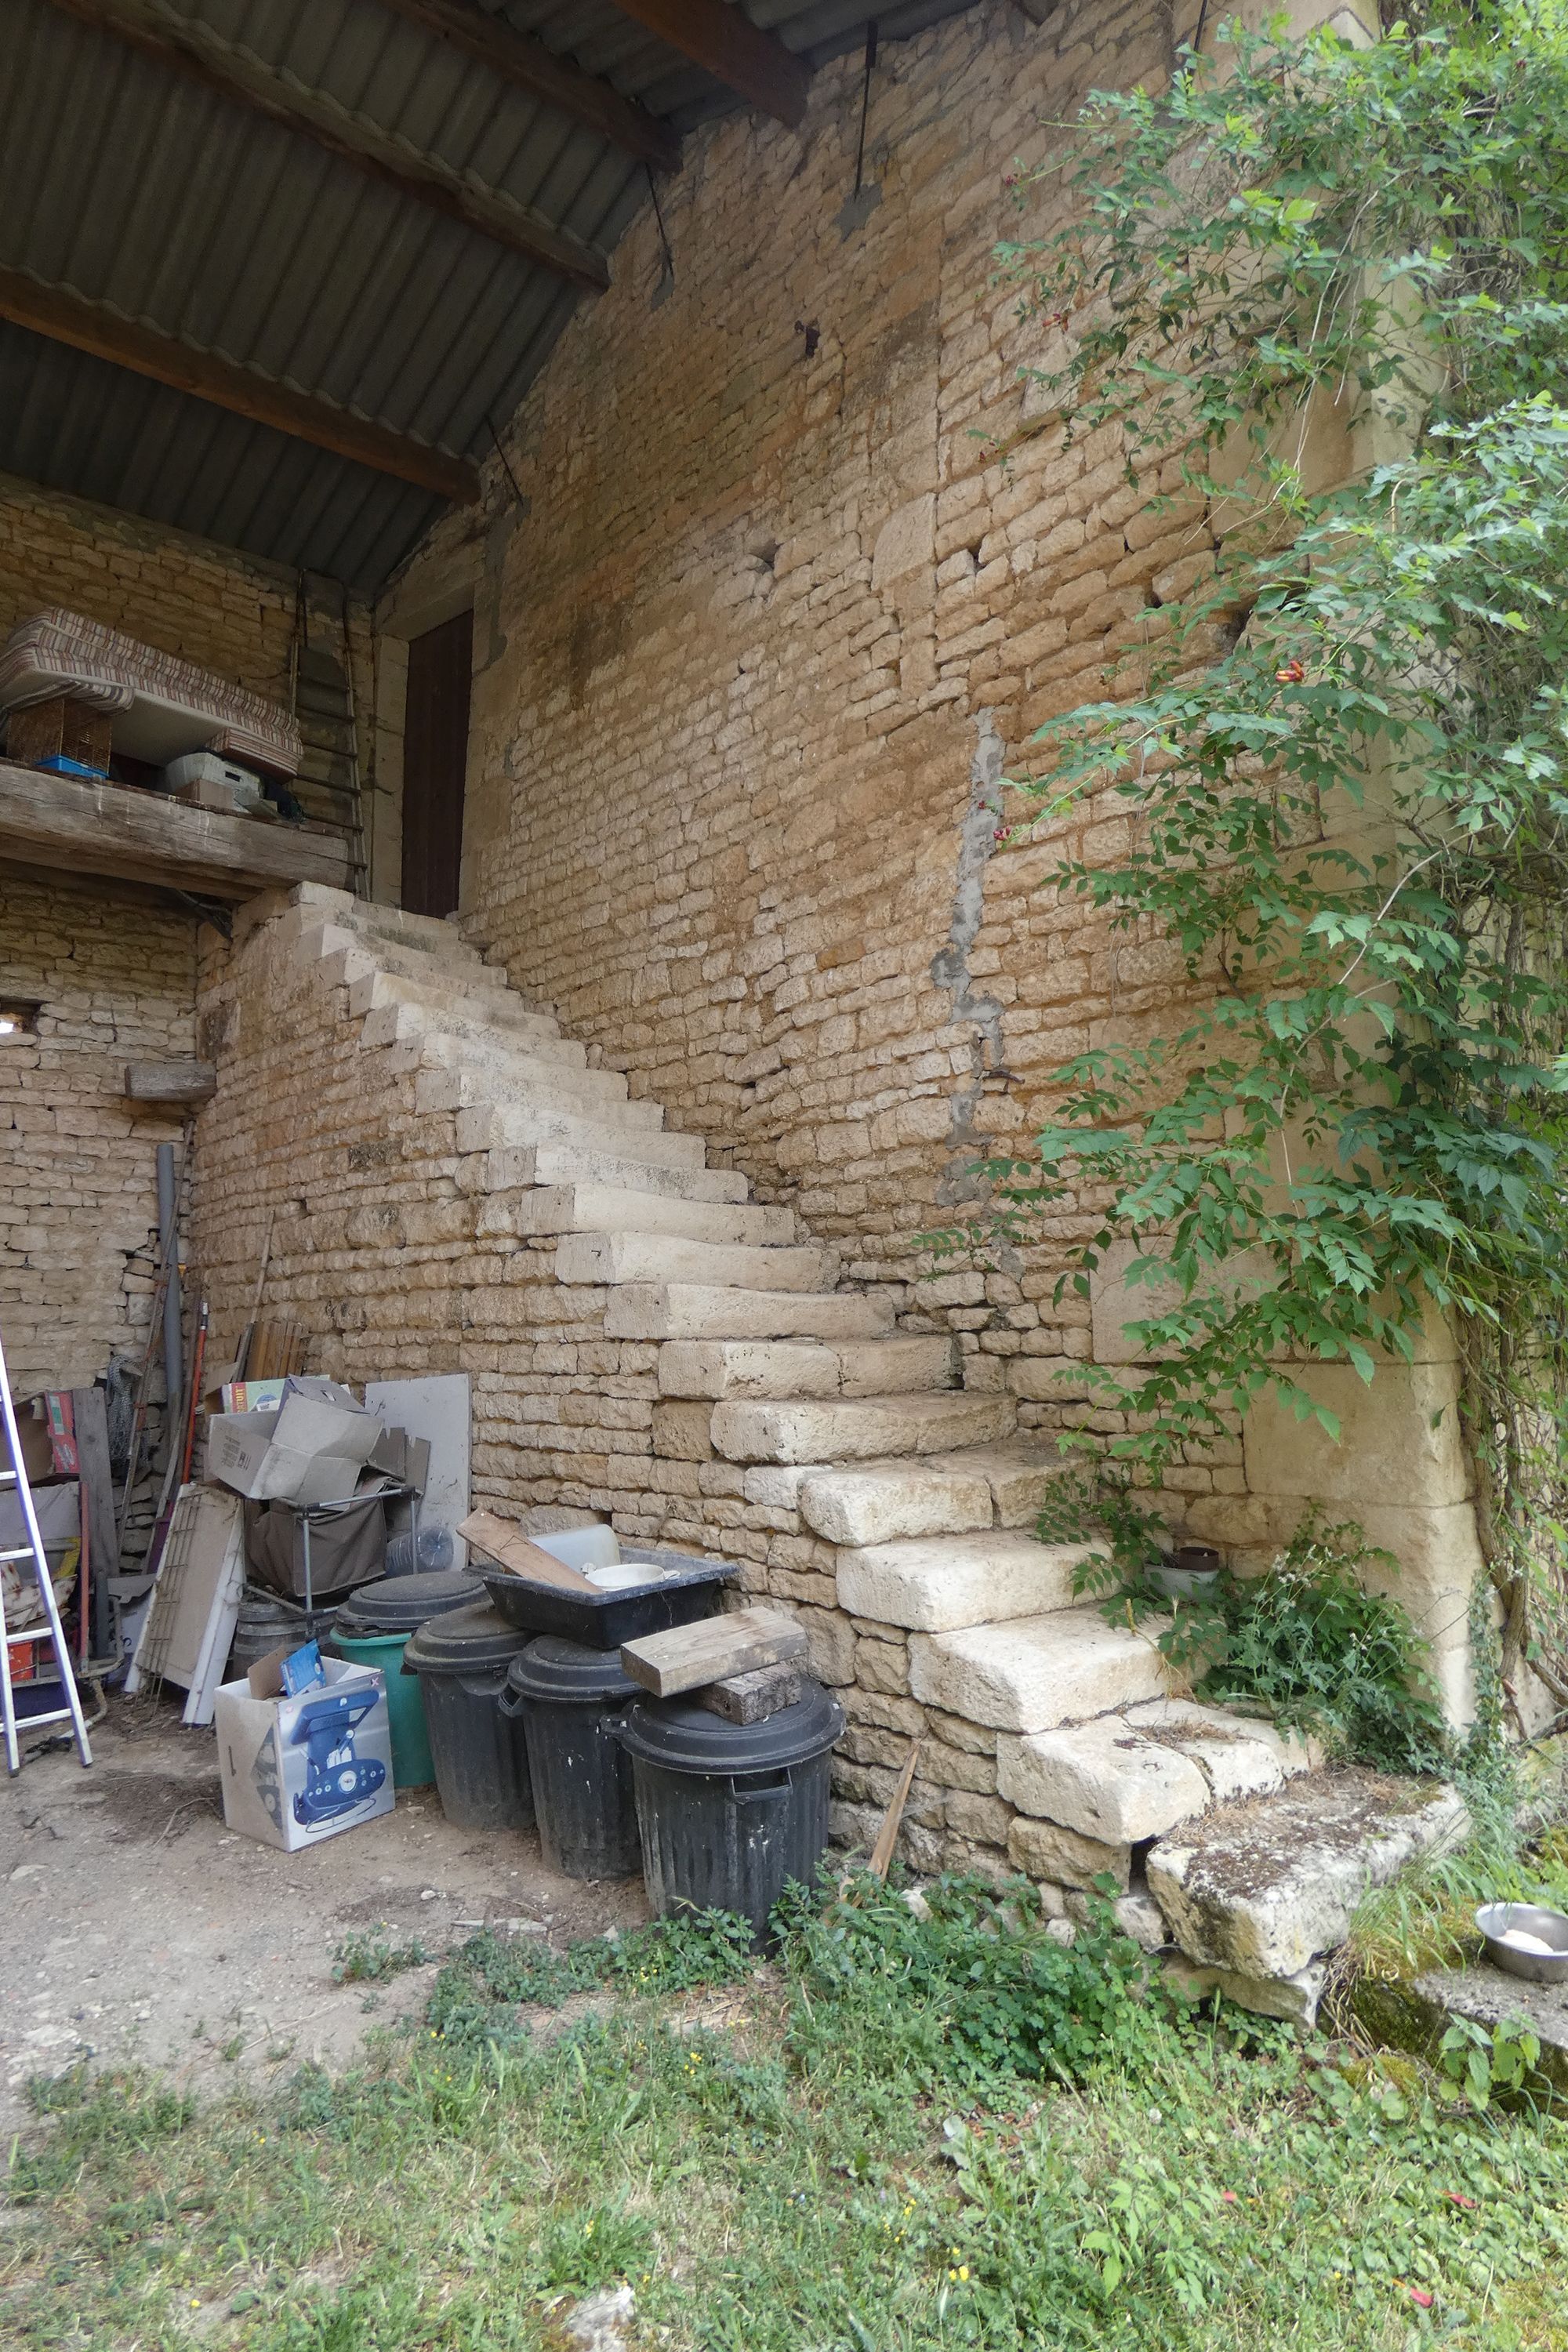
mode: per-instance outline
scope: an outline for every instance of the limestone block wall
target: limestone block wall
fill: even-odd
[[[103,1371],[110,1349],[139,1349],[150,1300],[149,1233],[154,1225],[153,1144],[181,1132],[178,1119],[123,1100],[125,1061],[196,1053],[195,921],[187,905],[142,887],[0,865],[0,996],[37,1007],[37,1033],[0,1038],[0,1326],[17,1385],[86,1383]],[[293,576],[194,537],[8,477],[0,477],[0,637],[28,612],[61,604],[258,691],[287,699],[296,591]],[[356,635],[369,694],[369,637],[363,625]]]
[[[1021,223],[1008,188],[1017,165],[1048,160],[1089,88],[1163,78],[1172,20],[1121,0],[1068,0],[1039,26],[1005,0],[992,0],[911,41],[886,44],[872,83],[865,193],[852,201],[860,64],[825,68],[798,132],[738,117],[696,134],[662,204],[672,268],[650,211],[618,249],[613,289],[573,321],[507,436],[521,508],[495,474],[479,585],[464,892],[469,933],[632,1084],[844,1248],[847,1276],[911,1282],[909,1328],[957,1330],[969,1386],[1011,1391],[1026,1429],[1116,1428],[1072,1371],[1096,1353],[1089,1303],[1053,1294],[1070,1246],[1092,1229],[1094,1202],[1064,1195],[1036,1246],[989,1273],[911,1260],[910,1244],[978,1192],[971,1164],[1046,1123],[1067,1055],[1169,1026],[1185,983],[1163,940],[1121,937],[1045,881],[1063,856],[1112,861],[1126,846],[1125,818],[1110,802],[1021,829],[1006,778],[1029,772],[1034,730],[1129,672],[1211,538],[1200,510],[1150,510],[1172,475],[1127,469],[1109,438],[1068,440],[1019,370],[1052,362],[1054,328],[1019,322],[1016,289],[995,282],[995,240],[1049,228],[1061,201],[1042,191]],[[1406,1563],[1417,1615],[1447,1642],[1479,1563],[1461,1450],[1426,1468],[1418,1402],[1394,1370],[1352,1402],[1328,1487]],[[1172,1474],[1172,1518],[1260,1560],[1294,1522],[1306,1494],[1264,1415]],[[449,523],[408,569],[406,593],[474,553],[472,521]],[[1382,1475],[1370,1413],[1400,1426],[1398,1502]],[[1458,1650],[1444,1675],[1456,1708],[1467,1688]]]
[[[190,914],[159,903],[151,892],[132,898],[90,882],[0,868],[0,1003],[28,1007],[36,1027],[0,1035],[0,1326],[16,1389],[87,1385],[105,1371],[111,1351],[140,1352],[151,1314],[156,1225],[155,1145],[182,1138],[180,1116],[123,1097],[127,1061],[189,1055],[195,1051],[195,926]]]

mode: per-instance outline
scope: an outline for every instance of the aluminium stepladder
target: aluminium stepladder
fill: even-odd
[[[49,1711],[26,1716],[27,1732],[49,1724],[69,1722],[82,1765],[87,1768],[92,1760],[85,1719],[56,1600],[25,1464],[3,1348],[0,1344],[0,1424],[8,1467],[0,1467],[0,1490],[13,1487],[18,1497],[27,1542],[18,1547],[0,1548],[0,1562],[31,1559],[65,1704]],[[5,1617],[4,1594],[0,1588],[0,1717],[3,1723],[7,1771],[15,1776],[21,1763],[16,1709],[10,1664],[10,1643]]]

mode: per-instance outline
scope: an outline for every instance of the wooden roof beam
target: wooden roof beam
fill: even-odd
[[[384,0],[384,4],[418,28],[472,58],[513,87],[552,108],[644,163],[673,173],[680,168],[681,139],[668,123],[621,96],[608,81],[589,73],[472,0]]]
[[[804,118],[811,77],[809,67],[774,36],[754,26],[735,0],[615,0],[618,9],[752,105],[789,127],[796,127]]]
[[[0,268],[0,319],[94,356],[458,503],[473,503],[480,492],[475,468],[448,453],[215,353],[194,347],[63,289],[48,286],[19,271]]]
[[[573,283],[598,291],[609,286],[608,264],[592,247],[521,205],[316,91],[270,68],[242,47],[230,45],[205,25],[164,6],[162,0],[51,0],[51,5],[235,103],[247,107],[314,142],[357,170]]]

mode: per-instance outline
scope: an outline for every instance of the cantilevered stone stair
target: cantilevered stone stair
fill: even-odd
[[[701,1424],[705,1450],[763,1520],[828,1564],[853,1653],[870,1647],[883,1661],[867,1705],[871,1720],[898,1723],[910,1706],[963,1732],[972,1805],[992,1806],[970,1838],[1041,1876],[1083,1886],[1103,1867],[1128,1884],[1133,1849],[1233,1794],[1279,1787],[1309,1759],[1268,1729],[1172,1702],[1161,1655],[1147,1633],[1110,1623],[1072,1591],[1085,1548],[1039,1543],[1032,1532],[1060,1461],[1018,1426],[1011,1395],[964,1390],[955,1339],[899,1330],[889,1295],[842,1284],[836,1248],[803,1235],[790,1209],[752,1202],[743,1175],[708,1167],[702,1138],[666,1129],[663,1112],[524,1001],[455,927],[306,886],[279,919],[294,959],[346,992],[348,1012],[389,1082],[412,1079],[414,1108],[473,1160],[516,1236],[554,1244],[554,1280],[576,1293],[605,1338],[655,1346],[659,1397]],[[902,1681],[892,1686],[887,1659],[903,1658]]]

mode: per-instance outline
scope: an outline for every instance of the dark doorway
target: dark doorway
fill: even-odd
[[[466,611],[409,642],[405,730],[402,854],[402,904],[409,911],[440,917],[456,909],[458,899],[464,790],[469,713],[473,612]]]

